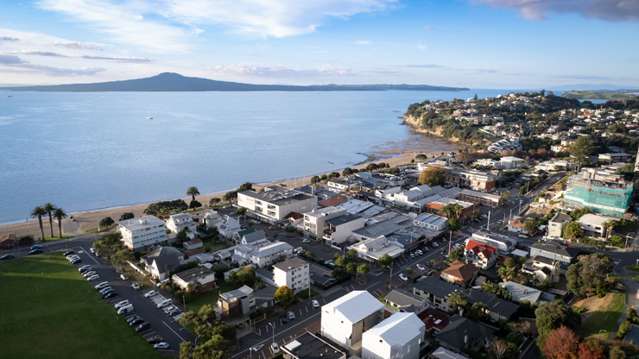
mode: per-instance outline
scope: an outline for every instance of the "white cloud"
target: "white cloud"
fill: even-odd
[[[373,43],[369,40],[358,40],[353,43],[357,45],[361,45],[363,46],[372,44]]]
[[[182,27],[166,24],[160,21],[150,19],[145,15],[152,15],[160,9],[149,3],[143,4],[136,1],[118,2],[103,0],[42,0],[38,3],[42,9],[59,12],[96,30],[109,36],[108,41],[124,44],[133,45],[151,52],[184,52],[188,50],[187,39],[188,31]]]
[[[234,31],[262,36],[279,38],[313,32],[324,22],[330,18],[346,18],[359,14],[383,10],[394,4],[397,0],[191,0],[187,1],[177,0],[165,0],[167,4],[167,15],[184,23],[195,24],[215,24],[227,27]]]
[[[324,66],[316,68],[294,68],[283,66],[267,66],[245,65],[216,65],[209,70],[212,75],[221,75],[257,77],[272,78],[305,78],[312,77],[337,76],[337,77],[353,75],[352,69],[330,66]]]

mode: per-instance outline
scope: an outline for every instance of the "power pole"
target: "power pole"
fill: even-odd
[[[490,224],[491,214],[491,210],[489,210],[488,215],[487,221],[487,225],[486,230],[489,231],[490,231]]]
[[[449,231],[449,239],[448,252],[448,256],[450,256],[452,248],[452,231]]]

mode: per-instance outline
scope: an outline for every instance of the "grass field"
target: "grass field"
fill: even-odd
[[[615,333],[618,327],[617,323],[625,308],[625,301],[624,294],[620,293],[608,293],[605,297],[601,298],[595,296],[578,301],[573,305],[578,308],[586,309],[582,316],[582,321],[579,333],[585,337],[594,336],[604,339],[608,339],[611,333]]]
[[[160,357],[158,353],[128,326],[115,312],[111,306],[99,298],[98,293],[82,278],[77,270],[61,254],[44,254],[0,263],[0,343],[0,358],[134,358],[139,359]]]

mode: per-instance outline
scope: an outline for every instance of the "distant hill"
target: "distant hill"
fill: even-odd
[[[458,91],[469,90],[465,88],[426,85],[390,84],[352,85],[338,85],[334,84],[301,86],[293,85],[266,85],[219,81],[202,78],[186,77],[176,73],[162,73],[152,77],[128,80],[96,83],[31,86],[11,87],[1,88],[17,91],[79,92],[136,91],[371,91],[404,90],[441,91]]]
[[[591,90],[571,91],[567,91],[561,94],[564,97],[585,100],[597,99],[604,100],[622,100],[637,99],[639,96],[639,90],[622,89],[620,90]]]

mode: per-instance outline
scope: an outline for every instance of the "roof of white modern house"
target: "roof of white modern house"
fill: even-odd
[[[261,256],[266,256],[271,255],[278,252],[284,251],[290,249],[292,250],[293,248],[291,245],[285,242],[278,241],[276,242],[275,242],[259,248],[252,253],[252,255]]]
[[[614,218],[588,213],[589,214],[585,214],[579,218],[578,222],[581,224],[587,224],[593,226],[601,226],[603,227],[606,222],[617,220]]]
[[[367,291],[351,291],[351,292],[329,303],[325,304],[322,308],[322,312],[326,311],[326,309],[339,312],[352,323],[358,322],[375,312],[383,309],[385,306]]]
[[[373,335],[382,339],[391,346],[396,345],[402,345],[414,339],[424,327],[424,323],[420,320],[418,316],[413,313],[401,312],[397,312],[392,315],[365,332],[365,335]]]
[[[283,271],[288,271],[288,270],[300,267],[307,265],[307,262],[297,257],[294,257],[278,263],[277,263],[272,266],[275,268],[277,268]]]
[[[124,227],[129,230],[133,231],[139,229],[145,228],[149,226],[163,226],[165,222],[156,217],[151,215],[146,215],[139,218],[135,218],[127,220],[121,221],[119,223],[120,226]]]

